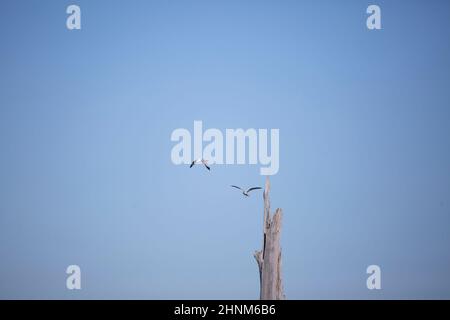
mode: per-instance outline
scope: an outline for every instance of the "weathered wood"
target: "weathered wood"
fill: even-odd
[[[282,211],[279,207],[273,216],[270,215],[270,197],[269,199],[270,183],[268,176],[266,179],[265,188],[263,195],[264,202],[263,239],[262,249],[253,253],[258,265],[260,278],[260,300],[278,300],[285,299],[281,273],[281,251],[280,240],[282,217]]]

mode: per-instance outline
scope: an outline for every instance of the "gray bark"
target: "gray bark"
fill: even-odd
[[[278,208],[272,217],[270,213],[270,198],[269,200],[270,182],[268,176],[266,179],[264,194],[263,192],[264,206],[263,237],[263,243],[262,250],[254,252],[254,256],[258,264],[260,279],[260,300],[278,300],[285,299],[281,273],[281,253],[280,240],[282,217],[282,209]]]

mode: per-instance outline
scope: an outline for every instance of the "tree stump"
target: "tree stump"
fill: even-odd
[[[263,195],[264,203],[263,239],[263,243],[262,250],[254,252],[254,256],[258,264],[260,279],[260,300],[280,300],[285,299],[281,273],[281,253],[280,240],[282,217],[282,209],[278,208],[272,217],[270,213],[270,201],[269,197],[270,185],[269,177],[266,177],[265,188]]]

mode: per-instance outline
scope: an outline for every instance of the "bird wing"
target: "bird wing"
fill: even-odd
[[[247,193],[248,193],[254,190],[263,189],[260,187],[253,187],[249,189],[248,188]]]
[[[243,189],[237,186],[233,185],[230,186],[238,189],[241,190],[243,190]]]
[[[209,170],[210,170],[210,167],[205,163],[204,162],[205,167]]]
[[[196,161],[195,160],[191,163],[190,168],[192,168],[193,167]]]

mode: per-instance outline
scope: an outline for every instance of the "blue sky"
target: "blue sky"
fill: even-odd
[[[229,299],[259,298],[257,266],[252,254],[261,247],[262,195],[258,192],[245,199],[228,185],[264,185],[257,165],[225,165],[206,170],[173,165],[170,158],[172,130],[179,128],[193,129],[193,120],[202,120],[205,128],[280,128],[280,171],[272,178],[272,206],[284,208],[282,239],[284,287],[288,299],[311,299],[450,298],[450,252],[449,248],[450,200],[450,5],[448,1],[179,1],[5,1],[0,8],[0,98],[0,298]],[[65,268],[74,263],[82,269],[82,291],[67,291]],[[82,30],[70,31],[66,28],[66,6],[78,3],[82,13]],[[375,263],[382,269],[382,290],[367,290],[365,269]],[[382,30],[370,31],[366,28],[367,5],[379,4],[382,15]]]

